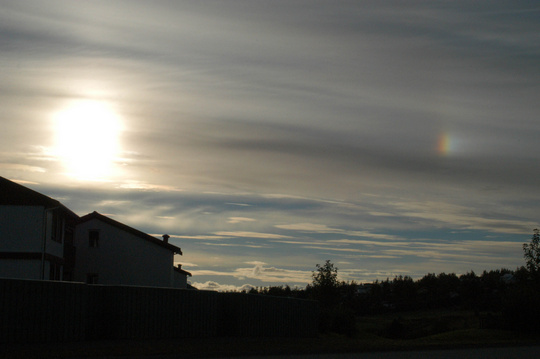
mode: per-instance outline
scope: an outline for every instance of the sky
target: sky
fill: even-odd
[[[316,266],[329,259],[337,266],[340,280],[366,282],[405,275],[418,279],[428,273],[463,273],[524,266],[522,243],[528,242],[539,223],[540,199],[540,4],[535,1],[242,1],[0,1],[0,174],[56,199],[81,216],[96,211],[158,237],[167,232],[184,253],[174,259],[193,275],[189,282],[199,289],[236,290],[275,285],[306,286]]]

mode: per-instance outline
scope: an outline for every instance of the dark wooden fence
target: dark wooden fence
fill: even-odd
[[[0,279],[0,343],[29,342],[61,342],[104,339],[130,339],[249,336],[268,337],[304,337],[316,335],[318,320],[318,302],[297,299],[244,294],[147,287],[86,285],[81,283]]]

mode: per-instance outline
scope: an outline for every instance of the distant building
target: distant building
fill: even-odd
[[[174,254],[182,254],[180,248],[168,242],[169,236],[164,234],[163,241],[96,212],[80,217],[63,205],[58,201],[4,178],[0,177],[0,277],[9,278],[75,281],[93,284],[188,288],[187,279],[192,274],[179,267],[174,267]]]
[[[188,288],[187,277],[191,277],[192,275],[191,273],[186,271],[182,269],[182,265],[180,264],[179,263],[177,267],[173,267],[174,270],[173,275],[173,287],[178,288]]]
[[[71,280],[74,261],[74,253],[72,245],[75,225],[79,217],[58,201],[4,178],[0,176],[0,277],[45,280]]]
[[[76,227],[74,244],[77,254],[73,279],[91,284],[151,286],[156,287],[174,287],[175,279],[173,262],[174,254],[182,254],[180,248],[168,243],[168,235],[161,240],[112,219],[96,212],[81,217]]]

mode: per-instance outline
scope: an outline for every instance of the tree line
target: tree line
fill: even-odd
[[[354,329],[354,321],[356,317],[394,312],[447,309],[472,310],[478,315],[488,313],[493,318],[498,318],[493,325],[503,328],[531,331],[539,330],[540,308],[537,303],[540,298],[540,231],[535,229],[530,242],[523,244],[525,265],[513,270],[507,268],[485,271],[479,274],[472,271],[458,276],[454,273],[429,273],[416,280],[408,276],[398,276],[381,281],[377,280],[371,283],[358,283],[354,281],[338,281],[338,269],[329,259],[323,264],[318,264],[312,274],[312,283],[303,288],[292,288],[287,285],[253,288],[247,293],[261,295],[282,296],[320,301],[321,311],[321,329],[350,334]]]

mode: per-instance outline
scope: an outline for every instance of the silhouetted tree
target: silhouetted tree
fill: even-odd
[[[476,275],[474,271],[473,271],[463,274],[459,277],[460,283],[460,288],[461,302],[464,309],[470,309],[474,310],[478,315],[481,309],[482,299],[481,295],[482,291],[481,284],[481,279]]]
[[[513,286],[512,290],[507,292],[503,302],[503,317],[508,328],[526,332],[540,332],[540,326],[537,325],[540,321],[540,306],[538,306],[538,298],[540,298],[540,230],[534,229],[531,241],[523,244],[524,257],[526,262],[526,269],[522,267],[515,271],[514,276],[516,284]]]
[[[526,262],[526,266],[530,273],[533,278],[538,279],[540,272],[540,232],[538,229],[534,229],[532,237],[530,243],[524,243],[523,246],[524,255]]]
[[[352,335],[355,330],[355,320],[354,313],[351,308],[342,303],[340,284],[337,278],[338,274],[338,269],[330,260],[326,260],[324,265],[316,264],[317,270],[312,273],[313,282],[309,289],[312,293],[312,297],[320,302],[321,306],[320,329],[323,332],[330,331],[342,334]]]
[[[529,273],[526,267],[522,266],[515,270],[513,274],[517,283],[522,283],[526,281],[529,277]]]
[[[401,276],[396,276],[392,282],[392,300],[395,305],[396,309],[401,310],[409,310],[416,309],[418,303],[417,298],[417,291],[416,286],[413,280],[410,276],[403,276],[399,275]]]
[[[325,265],[316,264],[317,270],[312,273],[313,283],[313,287],[337,287],[338,285],[337,274],[338,276],[338,268],[333,265],[330,260],[326,260]]]
[[[318,300],[325,306],[333,306],[339,302],[339,283],[337,279],[338,269],[330,260],[326,260],[325,265],[316,264],[317,270],[312,273],[312,288],[314,299]]]
[[[253,287],[249,290],[248,294],[259,294],[259,290],[258,287]]]
[[[358,285],[354,280],[349,283],[344,281],[339,284],[339,291],[340,295],[341,303],[345,306],[356,312],[358,308]]]

